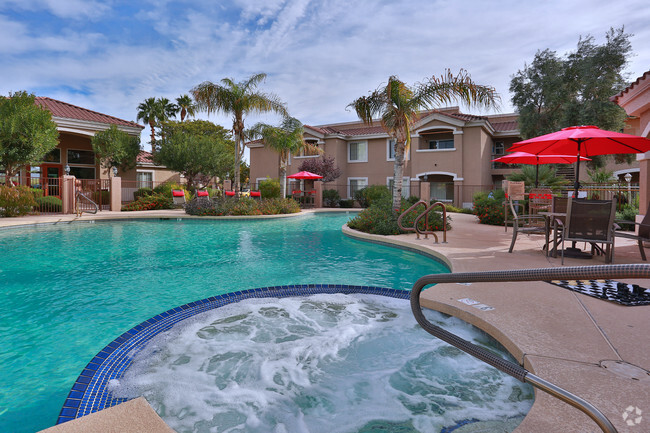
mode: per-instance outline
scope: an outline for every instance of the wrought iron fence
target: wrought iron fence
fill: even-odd
[[[157,181],[129,181],[122,179],[121,184],[122,185],[121,192],[121,200],[122,204],[127,204],[136,200],[139,196],[151,191],[155,188],[164,183],[168,183],[168,181],[159,182]]]

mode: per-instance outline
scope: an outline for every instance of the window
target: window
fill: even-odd
[[[395,148],[396,140],[394,139],[388,139],[387,142],[387,160],[390,161],[394,161],[395,157]]]
[[[61,163],[61,153],[59,148],[55,148],[44,156],[43,161],[43,162],[50,163]]]
[[[443,140],[429,140],[428,143],[428,149],[433,150],[450,149],[454,149],[454,140],[452,139],[445,139]]]
[[[139,171],[136,174],[137,189],[138,188],[152,188],[153,190],[153,172],[149,172]]]
[[[367,141],[360,141],[358,142],[348,142],[348,162],[367,162],[368,155],[367,152]]]
[[[95,165],[95,155],[93,151],[85,150],[67,150],[67,160],[68,164],[78,164]]]
[[[367,186],[368,186],[368,179],[367,177],[365,178],[348,178],[348,198],[354,198],[355,193],[359,190]]]
[[[499,156],[504,155],[504,142],[502,141],[497,141],[493,143],[492,154],[496,156]]]
[[[430,199],[443,202],[449,202],[453,201],[454,195],[454,186],[453,182],[430,182]]]
[[[417,195],[415,194],[411,194],[410,189],[410,178],[408,177],[403,177],[402,188],[402,197],[407,198],[412,195]],[[389,177],[387,181],[387,185],[392,194],[394,183],[393,177]]]
[[[95,168],[83,167],[79,167],[71,166],[70,169],[70,175],[74,176],[78,179],[95,179]]]

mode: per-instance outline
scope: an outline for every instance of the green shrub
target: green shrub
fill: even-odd
[[[383,199],[391,197],[391,192],[387,186],[381,185],[374,185],[365,187],[355,192],[354,198],[358,202],[361,207],[366,208],[370,206],[374,201]]]
[[[333,208],[339,206],[340,199],[340,195],[336,189],[327,189],[323,191],[323,206]]]
[[[354,199],[343,199],[339,201],[339,206],[342,208],[353,208],[354,206]]]
[[[138,200],[141,196],[142,197],[154,194],[153,193],[153,189],[148,187],[141,187],[133,193],[134,199],[134,200]]]
[[[413,204],[406,200],[402,200],[399,212],[394,214],[392,207],[392,198],[388,197],[376,201],[368,208],[359,213],[356,217],[349,221],[348,226],[353,229],[373,234],[386,235],[393,235],[403,233],[407,231],[400,231],[397,221],[399,215],[400,215]],[[429,221],[428,230],[434,231],[438,231],[442,230],[442,213],[437,211],[432,211],[428,216]],[[403,218],[402,222],[404,227],[412,227],[415,219],[423,210],[423,207],[418,207]],[[446,224],[447,230],[451,229],[450,221],[451,219],[448,215]],[[425,230],[424,219],[420,220],[420,229]]]
[[[101,205],[105,205],[110,204],[110,192],[107,190],[104,190],[100,191],[95,191],[92,193],[92,197],[91,199],[97,204],[101,206]]]
[[[623,221],[629,221],[634,222],[637,215],[639,211],[639,209],[629,204],[625,204],[620,212],[616,212],[616,220]],[[635,225],[631,224],[623,224],[619,223],[622,230],[631,231],[635,230]]]
[[[282,194],[281,192],[280,181],[277,179],[273,179],[267,178],[259,183],[259,190],[261,193],[261,197],[270,199],[273,198],[281,198]]]
[[[35,199],[37,204],[37,209],[41,212],[62,212],[62,200],[55,196],[42,196],[44,197],[39,197]]]
[[[473,201],[473,212],[478,218],[480,224],[497,225],[504,225],[504,207],[503,203],[505,199],[505,192],[502,190],[497,190],[490,192],[478,192],[474,194]]]
[[[452,205],[448,204],[445,205],[447,212],[452,213],[474,214],[474,211],[472,209],[464,208],[458,208]]]
[[[17,186],[11,187],[0,185],[0,216],[7,217],[22,216],[32,211],[32,207],[37,205],[32,192],[30,188],[25,186]]]
[[[137,200],[122,207],[122,211],[135,211],[146,210],[169,209],[173,209],[173,201],[170,193],[169,195],[155,193],[150,195],[141,197]]]
[[[185,212],[190,215],[205,216],[246,215],[269,215],[295,213],[300,212],[300,208],[297,202],[292,199],[284,199],[278,198],[257,200],[247,197],[242,197],[239,199],[224,199],[212,201],[194,199],[187,203],[185,207]]]
[[[258,207],[263,215],[287,214],[292,213],[296,213],[300,212],[300,208],[298,203],[292,199],[288,199],[275,198],[271,199],[264,199],[258,202]]]
[[[33,187],[29,189],[32,193],[35,199],[44,196],[44,192],[42,188],[33,188]]]
[[[160,194],[172,198],[172,190],[185,190],[185,186],[175,182],[167,181],[157,186],[153,189],[153,193]],[[186,190],[186,198],[188,198],[188,194]]]

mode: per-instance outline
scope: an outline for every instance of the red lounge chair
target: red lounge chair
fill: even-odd
[[[197,197],[209,197],[209,192],[206,190],[198,190],[197,193]]]
[[[183,205],[186,203],[185,196],[185,191],[183,190],[172,190],[172,194],[173,202],[174,205]]]
[[[226,197],[234,197],[235,195],[235,191],[225,191],[224,193]]]
[[[261,192],[259,191],[250,191],[250,197],[257,197],[261,198]]]

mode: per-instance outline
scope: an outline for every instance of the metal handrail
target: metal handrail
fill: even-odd
[[[429,203],[424,200],[420,200],[414,204],[402,213],[398,218],[397,223],[399,228],[404,231],[411,231],[416,232],[416,238],[419,239],[420,234],[417,232],[416,227],[404,227],[402,224],[402,220],[405,216],[416,208],[420,205],[424,205],[425,211],[429,208]],[[428,216],[424,223],[428,225]],[[428,235],[425,233],[425,239],[428,239]],[[437,237],[436,240],[437,242]]]
[[[414,227],[417,234],[425,234],[425,239],[428,234],[432,234],[435,239],[435,243],[438,243],[438,239],[437,235],[434,231],[430,230],[425,230],[423,231],[418,228],[419,221],[425,216],[425,227],[428,227],[428,216],[429,212],[433,210],[438,205],[442,207],[442,212],[443,214],[442,219],[443,243],[447,243],[446,236],[446,227],[447,223],[446,216],[446,207],[444,203],[440,202],[435,202],[428,207],[423,213],[417,216],[414,222]]]
[[[75,200],[77,204],[78,213],[80,214],[83,212],[91,213],[96,215],[99,209],[99,208],[98,204],[84,194],[77,190]],[[85,210],[81,208],[79,204],[81,200],[79,199],[82,198],[89,202],[94,206],[94,211]]]
[[[427,275],[417,280],[412,289],[410,299],[412,311],[419,325],[429,333],[475,357],[524,383],[529,383],[535,387],[575,407],[585,413],[597,423],[601,430],[607,433],[616,433],[617,431],[607,417],[594,406],[585,400],[549,382],[534,375],[519,365],[499,357],[490,352],[463,339],[431,323],[424,317],[420,304],[420,294],[424,287],[431,284],[444,283],[540,281],[586,279],[641,278],[650,278],[650,264],[633,264],[631,265],[608,265],[554,268],[525,269],[462,273],[438,274]]]

